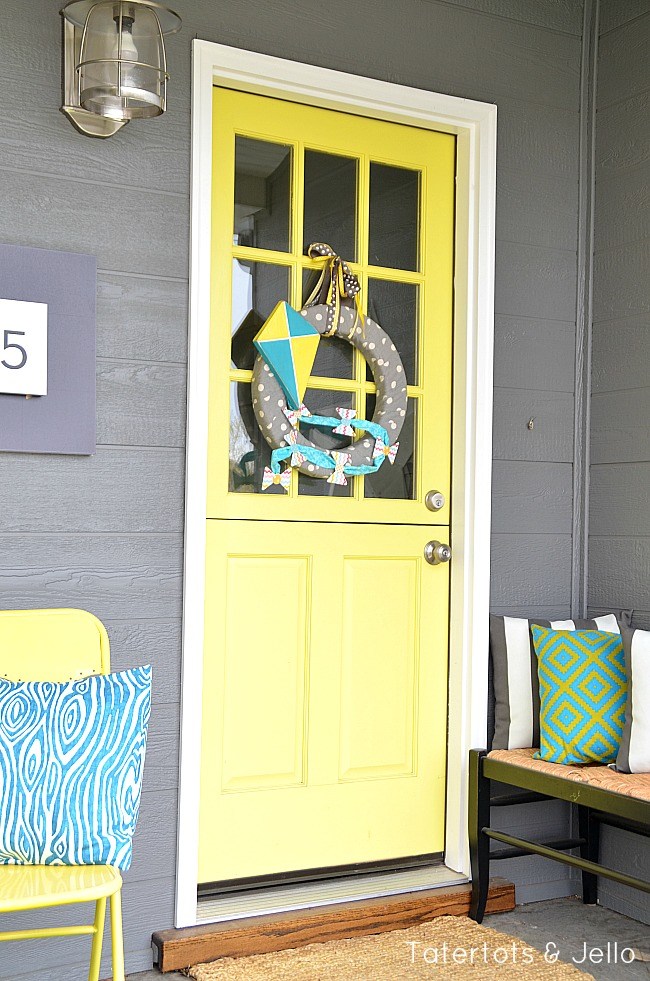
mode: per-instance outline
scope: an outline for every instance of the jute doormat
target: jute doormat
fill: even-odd
[[[593,977],[568,964],[547,962],[543,954],[518,939],[482,926],[465,917],[444,916],[412,928],[364,937],[311,944],[304,947],[267,954],[223,959],[189,968],[186,974],[197,981],[397,981],[401,979],[439,978],[457,981],[488,981],[521,978],[527,981],[593,981]]]

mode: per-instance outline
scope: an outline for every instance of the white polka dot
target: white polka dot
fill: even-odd
[[[287,430],[287,425],[283,423],[280,427],[283,432]]]
[[[389,424],[390,426],[393,430],[397,428],[395,423],[392,421],[390,421]]]
[[[302,312],[301,310],[301,315],[305,317],[307,316],[307,311],[303,310]]]
[[[311,472],[313,472],[315,470],[315,466],[313,464],[309,464],[308,466],[308,470]]]
[[[404,386],[401,390],[401,392],[404,392],[402,393],[406,392],[406,388]]]
[[[386,414],[384,410],[380,410],[377,414],[378,416],[382,416]]]
[[[339,320],[339,324],[342,325],[344,323],[344,319],[343,316],[340,316]]]
[[[258,399],[257,398],[253,398],[253,405],[256,405],[258,403]]]
[[[391,344],[391,349],[392,351],[396,351],[395,345],[393,344]]]
[[[398,373],[403,371],[402,365],[397,365],[396,368],[396,370]]]
[[[264,402],[268,402],[270,399],[270,395],[268,395],[264,397]]]
[[[264,386],[263,384],[259,384],[258,387],[258,391],[260,392],[264,390]]]
[[[323,317],[322,318],[322,314],[316,314],[315,319],[318,322],[322,321]]]
[[[390,405],[393,401],[392,397],[390,397],[386,399],[386,403]]]
[[[400,416],[404,417],[406,413],[404,409],[400,409],[399,412]]]
[[[281,399],[279,399],[277,403],[280,408],[282,408],[283,404],[283,400]]]
[[[271,429],[273,424],[272,422],[267,425],[267,430]]]
[[[269,378],[272,379],[275,377],[273,373],[271,372],[269,372]]]
[[[261,418],[264,418],[265,414],[262,410],[259,414]]]
[[[396,381],[393,381],[391,384],[391,389],[394,389],[396,386]]]
[[[383,345],[387,343],[387,338],[385,337],[382,338],[382,343]]]
[[[382,376],[384,375],[380,376],[379,380],[381,381],[379,382],[384,382],[384,376]]]
[[[375,344],[373,343],[371,343],[368,345],[370,350],[374,350],[375,348]]]
[[[382,359],[378,359],[377,364],[381,366],[384,365],[384,360]]]
[[[263,370],[268,373],[269,371],[269,369],[268,364],[265,363],[263,367]]]

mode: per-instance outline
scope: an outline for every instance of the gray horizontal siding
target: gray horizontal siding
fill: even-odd
[[[582,13],[580,0],[537,0],[533,5],[527,0],[454,0],[454,4],[488,14],[493,14],[509,20],[517,20],[565,33],[580,36],[582,31]],[[427,2],[439,2],[439,0],[427,0]]]
[[[566,177],[533,175],[501,168],[497,188],[497,233],[500,240],[570,252],[575,253],[577,238],[577,208],[575,182]]]
[[[595,252],[597,260],[604,252],[620,251],[648,239],[647,219],[648,207],[650,203],[650,192],[648,188],[650,173],[650,160],[646,159],[633,167],[625,169],[624,177],[620,174],[600,179],[597,183],[596,195],[600,216],[595,235]]]
[[[514,535],[494,534],[492,542],[492,559],[494,570],[491,583],[491,606],[503,609],[510,605],[523,609],[529,606],[541,606],[555,608],[564,607],[567,603],[566,591],[571,572],[571,536],[559,534],[528,534]],[[549,576],[549,570],[553,570],[553,576]]]
[[[576,257],[573,253],[497,240],[496,256],[495,313],[499,315],[521,316],[552,320],[574,322],[576,303]]]
[[[598,393],[594,394],[592,400],[592,460],[593,464],[618,463],[650,460],[650,388],[639,388],[628,390]]]
[[[528,460],[555,462],[571,462],[573,458],[573,423],[574,401],[572,394],[561,392],[530,391],[504,388],[494,390],[495,407],[494,411],[495,427],[493,451],[495,459]],[[528,429],[528,423],[533,418],[533,429]]]
[[[52,456],[44,467],[42,458],[25,454],[5,454],[2,459],[3,477],[8,483],[3,495],[2,529],[4,533],[45,531],[49,533],[94,532],[110,532],[119,526],[122,533],[163,532],[183,532],[184,452],[179,449],[168,449],[143,445],[137,446],[100,446],[94,457]],[[129,483],[115,479],[117,473],[129,473]],[[152,486],[156,487],[155,498],[151,492]]]
[[[575,323],[539,320],[523,317],[500,315],[495,320],[494,385],[501,388],[573,393],[575,381]]]
[[[5,243],[95,254],[98,260],[98,268],[111,271],[134,272],[187,279],[189,221],[187,201],[184,195],[169,195],[134,187],[77,181],[61,176],[37,175],[6,169],[0,165],[3,192],[0,196],[0,225]],[[16,222],[16,201],[22,201],[21,222]],[[98,230],[98,211],[103,220]]]
[[[650,16],[641,16],[628,19],[627,23],[619,25],[617,30],[610,32],[601,38],[599,46],[598,101],[598,109],[615,104],[650,89],[650,79],[648,75],[648,58],[650,51]],[[631,6],[628,2],[618,6]]]
[[[97,438],[99,443],[137,446],[184,448],[185,418],[186,367],[182,364],[149,363],[141,361],[99,359],[97,365]]]
[[[562,533],[571,536],[572,522],[573,469],[571,464],[559,463],[495,460],[493,467],[493,502],[492,525],[494,534],[527,534],[532,526],[538,533],[547,534]]]
[[[614,466],[607,464],[593,466],[591,470],[591,486],[592,504],[590,516],[590,533],[595,536],[639,536],[650,537],[650,509],[644,506],[650,484],[650,459],[644,462],[635,461]]]
[[[607,0],[601,4],[601,10],[600,21],[601,37],[605,36],[610,32],[640,18],[646,13],[650,12],[650,0],[613,0]]]
[[[0,535],[1,566],[0,571],[0,594],[4,608],[57,607],[79,607],[88,609],[101,619],[120,618],[154,618],[179,617],[181,613],[182,561],[180,534],[80,534],[67,533]]]
[[[647,350],[647,336],[650,331],[650,313],[646,315],[632,315],[628,317],[600,323],[598,331],[594,331],[592,363],[592,391],[597,394],[644,387],[648,381]]]
[[[589,594],[590,606],[617,609],[646,610],[649,606],[650,560],[650,537],[642,537],[636,534],[628,536],[590,536],[589,551],[589,571],[590,583]]]
[[[98,276],[97,317],[97,356],[103,358],[125,358],[158,362],[185,363],[187,356],[187,335],[188,287],[185,281],[100,272]]]
[[[627,172],[648,162],[650,158],[650,139],[644,124],[648,114],[650,102],[650,94],[646,91],[628,98],[622,103],[616,103],[610,107],[600,109],[598,113],[597,144],[598,148],[597,179],[602,182],[606,180],[630,176]],[[606,184],[602,184],[601,199],[609,189]]]
[[[650,277],[650,238],[645,238],[624,246],[595,255],[594,266],[594,318],[596,322],[626,317],[647,316],[650,312],[650,298],[645,287]],[[630,222],[636,221],[631,212]]]

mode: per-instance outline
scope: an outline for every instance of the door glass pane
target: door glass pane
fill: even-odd
[[[252,370],[256,354],[252,341],[255,336],[278,302],[289,299],[289,269],[283,266],[266,263],[237,260],[233,260],[232,280],[232,345],[231,349],[232,367],[247,370]]]
[[[253,412],[250,383],[230,383],[230,428],[229,451],[229,491],[239,493],[260,493],[265,466],[270,468],[271,456],[271,449],[259,428]],[[271,485],[263,493],[267,495],[286,493],[280,485]]]
[[[319,344],[317,353],[312,370],[312,376],[347,379],[351,379],[353,375],[353,363],[354,350],[348,342],[335,336],[327,338],[322,338]],[[319,276],[314,270],[305,270],[303,274],[303,301],[307,299],[318,282]]]
[[[393,465],[387,459],[375,474],[367,476],[364,481],[364,497],[370,498],[413,500],[416,488],[416,470],[417,399],[409,397],[405,421],[399,436],[399,448]],[[368,395],[366,408],[367,418],[372,419],[375,407],[375,396]]]
[[[288,146],[237,136],[235,142],[235,181],[234,244],[244,246],[289,252],[290,231],[292,149]]]
[[[306,149],[304,160],[304,248],[315,242],[327,243],[347,261],[356,261],[356,233],[357,163],[355,159]]]
[[[368,313],[386,332],[395,346],[402,362],[408,385],[414,385],[420,383],[417,374],[419,289],[418,285],[378,280],[370,280],[368,290]],[[372,381],[372,374],[367,367],[367,378]]]
[[[419,200],[420,172],[371,162],[370,169],[369,256],[370,264],[415,271],[419,268]]]
[[[353,393],[336,392],[308,389],[305,394],[305,404],[313,415],[336,417],[336,407],[350,408],[355,405],[355,397]],[[300,495],[348,497],[353,494],[354,477],[347,477],[347,486],[328,483],[326,479],[314,478],[300,474],[298,486]],[[350,437],[334,434],[332,430],[309,425],[304,419],[300,424],[300,431],[318,447],[325,449],[343,449],[351,443]]]

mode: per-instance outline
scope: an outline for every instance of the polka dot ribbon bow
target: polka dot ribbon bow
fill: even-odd
[[[329,245],[322,243],[312,243],[307,250],[308,257],[316,261],[322,261],[324,265],[317,284],[305,304],[306,308],[323,301],[321,297],[326,283],[328,288],[324,298],[328,309],[326,329],[323,333],[324,337],[332,336],[336,331],[339,322],[341,299],[353,299],[357,309],[357,315],[363,321],[360,305],[360,293],[361,289],[358,278],[350,269],[348,265]]]

